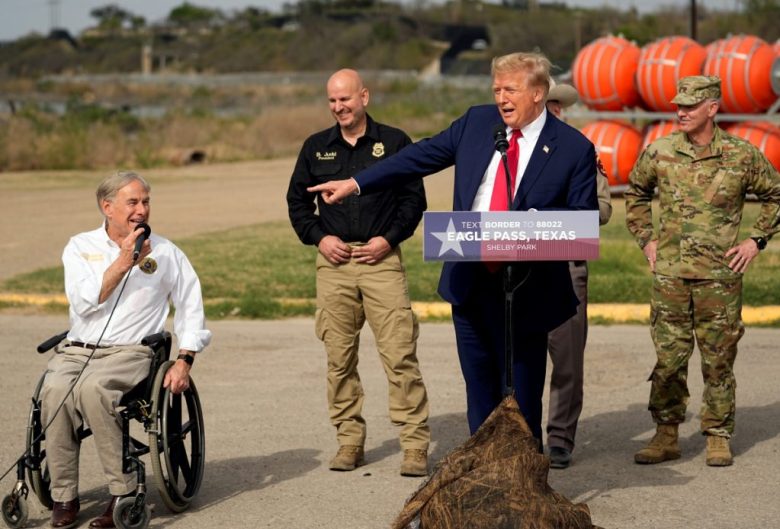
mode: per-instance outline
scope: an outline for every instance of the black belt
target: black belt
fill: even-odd
[[[87,343],[76,341],[70,341],[69,346],[79,347],[93,349],[93,350],[97,348],[106,348],[111,347],[113,346],[105,345],[101,345],[97,346],[94,344]]]

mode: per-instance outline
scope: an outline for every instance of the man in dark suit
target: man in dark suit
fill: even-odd
[[[495,58],[492,64],[494,105],[475,106],[437,135],[408,146],[393,156],[359,173],[352,179],[328,182],[308,189],[320,193],[327,203],[337,202],[354,193],[365,194],[407,180],[430,175],[455,164],[453,211],[506,210],[506,180],[495,145],[493,130],[497,124],[505,125],[510,145],[508,153],[515,190],[511,210],[597,210],[595,148],[583,135],[546,112],[545,101],[549,87],[549,62],[543,55],[534,53],[514,53]],[[483,263],[449,262],[443,266],[438,292],[452,307],[459,358],[466,385],[469,427],[473,434],[501,400],[504,377],[505,327],[503,274]],[[572,288],[567,261],[513,263],[516,288],[511,319],[514,333],[513,354],[513,386],[518,403],[535,437],[542,443],[542,399],[546,366],[547,333],[572,316],[578,303]]]

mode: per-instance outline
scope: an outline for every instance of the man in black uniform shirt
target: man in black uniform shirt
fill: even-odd
[[[345,69],[332,74],[327,84],[328,101],[337,125],[310,136],[303,144],[293,173],[287,195],[289,216],[295,231],[303,243],[317,246],[317,304],[315,332],[325,345],[328,358],[328,397],[330,418],[337,431],[339,451],[329,464],[331,470],[352,470],[363,463],[366,426],[362,416],[363,392],[357,370],[360,329],[367,320],[376,338],[377,347],[388,378],[390,419],[401,427],[400,442],[404,452],[401,475],[418,476],[427,475],[427,451],[430,438],[427,395],[417,361],[416,346],[418,323],[412,311],[401,252],[398,245],[413,234],[427,205],[421,180],[385,191],[362,196],[351,196],[339,204],[329,205],[305,188],[331,180],[349,178],[364,168],[397,152],[412,142],[403,131],[375,122],[366,112],[370,94],[356,71]]]

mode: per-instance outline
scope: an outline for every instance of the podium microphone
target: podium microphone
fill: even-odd
[[[495,149],[505,158],[509,145],[506,133],[506,126],[503,124],[494,125],[493,134],[495,145]]]
[[[144,243],[149,237],[151,233],[151,230],[148,224],[144,223],[139,223],[136,227],[134,231],[136,231],[139,229],[143,229],[143,233],[136,238],[135,245],[133,255],[133,262],[137,261],[140,255],[142,247]]]

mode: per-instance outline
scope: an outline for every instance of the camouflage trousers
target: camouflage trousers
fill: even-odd
[[[673,424],[683,422],[689,397],[687,382],[688,363],[693,351],[694,336],[699,348],[704,386],[701,413],[701,429],[703,433],[728,436],[734,431],[736,382],[733,370],[738,341],[745,332],[741,317],[742,297],[742,280],[683,279],[655,274],[651,304],[651,332],[657,355],[657,362],[649,379],[652,383],[648,408],[657,424]]]

